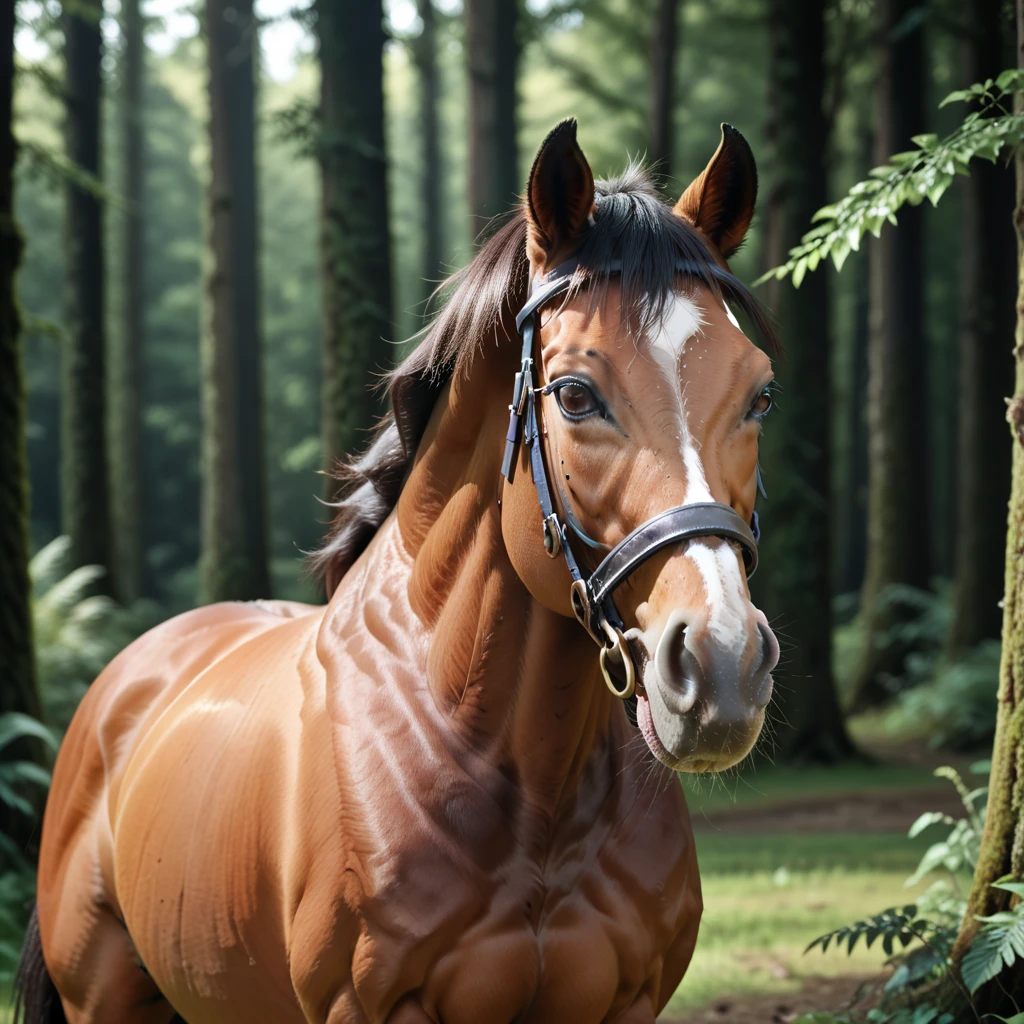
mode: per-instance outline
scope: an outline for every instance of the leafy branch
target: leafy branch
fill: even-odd
[[[788,261],[762,275],[758,283],[791,275],[793,285],[798,288],[807,273],[815,270],[828,257],[839,271],[851,251],[856,251],[868,231],[877,238],[886,222],[896,224],[896,213],[905,205],[917,206],[927,198],[935,206],[958,174],[969,175],[968,165],[975,157],[995,162],[1006,148],[1012,150],[1024,137],[1024,113],[1009,109],[1014,96],[1024,91],[1024,71],[1009,69],[993,79],[950,93],[939,106],[958,101],[978,104],[954,131],[940,140],[935,134],[917,135],[911,141],[919,148],[891,155],[887,164],[873,169],[867,179],[854,185],[838,203],[820,209],[811,220],[815,225],[789,253]]]

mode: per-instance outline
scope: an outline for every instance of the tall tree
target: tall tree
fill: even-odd
[[[772,567],[758,590],[769,620],[785,614],[785,631],[792,645],[784,673],[779,673],[776,755],[783,759],[835,760],[852,754],[835,690],[831,666],[830,482],[829,457],[831,407],[830,388],[829,294],[826,274],[811,275],[798,293],[792,288],[776,288],[771,300],[786,342],[786,352],[776,371],[785,391],[765,428],[761,446],[770,499],[763,506],[765,564]],[[774,248],[783,253],[798,242],[813,214],[826,203],[828,127],[822,103],[825,87],[823,6],[815,0],[770,0],[770,91],[774,122],[770,128],[775,179],[768,199],[768,222]]]
[[[391,277],[383,91],[383,14],[381,0],[352,3],[316,0],[316,16],[321,74],[320,120],[321,124],[320,156],[322,184],[321,249],[324,305],[322,418],[323,462],[326,470],[367,441],[365,432],[381,409],[372,388],[374,371],[388,367],[387,340],[392,332]],[[328,477],[327,498],[334,494]]]
[[[71,558],[76,565],[95,564],[107,567],[106,588],[114,587],[108,475],[105,387],[105,255],[102,202],[96,191],[77,177],[69,178],[65,187],[65,322],[67,335],[63,347],[63,368],[61,450],[61,493],[62,527],[72,540]],[[101,180],[101,120],[102,0],[76,0],[67,4],[62,14],[65,39],[65,133],[67,158],[96,182]]]
[[[902,654],[894,645],[882,646],[877,640],[907,613],[898,601],[878,600],[893,583],[924,589],[929,583],[928,471],[926,382],[927,378],[923,296],[923,206],[902,211],[898,230],[886,224],[879,239],[869,243],[872,324],[869,340],[868,426],[869,430],[869,475],[867,557],[861,607],[865,622],[864,642],[853,684],[853,701],[861,707],[886,697],[881,681],[884,672],[901,670]],[[880,27],[883,39],[876,90],[876,164],[885,163],[891,153],[905,150],[909,139],[924,130],[923,26],[913,20],[919,0],[879,0]]]
[[[650,129],[650,158],[661,175],[670,180],[673,172],[672,160],[674,139],[673,120],[675,105],[676,60],[678,45],[678,27],[680,15],[680,0],[656,0],[652,29],[650,50],[651,68]]]
[[[207,198],[208,264],[207,287],[207,322],[203,335],[203,468],[201,594],[205,601],[260,598],[270,594],[266,533],[261,320],[258,263],[255,94],[258,38],[252,0],[205,0],[205,23],[209,70],[209,137],[211,164]]]
[[[865,409],[868,376],[867,353],[870,330],[870,302],[869,269],[866,254],[861,252],[851,258],[853,306],[849,388],[850,392],[846,419],[847,425],[848,452],[843,471],[844,480],[839,497],[840,535],[837,584],[840,594],[855,594],[862,587],[866,550],[866,508],[868,461]],[[873,164],[873,133],[864,124],[861,136],[863,152],[859,176],[866,176]]]
[[[959,403],[954,615],[948,636],[948,652],[954,656],[986,639],[999,637],[1004,577],[1005,511],[1010,489],[1005,469],[1010,450],[1002,400],[1012,388],[1012,367],[1004,344],[1013,331],[1015,284],[1015,239],[1010,216],[1014,203],[1014,179],[1003,165],[979,161],[964,182],[962,221],[958,395]],[[967,82],[978,82],[997,75],[1012,62],[1012,25],[1004,16],[1003,0],[980,0],[969,7],[972,33],[964,44]]]
[[[21,322],[16,290],[16,280],[24,241],[15,219],[14,194],[14,171],[17,149],[11,121],[15,64],[14,37],[15,13],[13,4],[0,5],[0,520],[4,525],[0,533],[0,679],[0,714],[16,710],[39,717],[40,709],[34,670],[29,572],[29,500],[26,431],[26,397],[20,336]]]
[[[469,202],[472,236],[477,236],[486,229],[491,218],[505,214],[514,204],[522,188],[517,155],[517,77],[519,57],[518,22],[518,0],[466,0],[465,6],[469,87]]]
[[[1014,344],[1012,350],[1015,372],[1014,395],[1005,413],[1011,429],[1011,489],[1006,536],[1002,644],[996,727],[984,831],[966,910],[951,958],[959,964],[981,927],[981,918],[1010,908],[1011,894],[991,884],[1009,874],[1016,882],[1024,879],[1024,702],[1024,542],[1024,263],[1019,254],[1024,252],[1024,151],[1019,146],[1015,151],[1016,203],[1012,222],[1016,230],[1018,282]],[[1013,967],[979,990],[974,999],[973,1020],[993,1019],[988,1014],[1012,1014],[1020,1011],[1014,1000],[1024,988],[1024,960],[1018,957]],[[1017,53],[1016,66],[1024,70],[1024,0],[1016,0]],[[1021,110],[1021,97],[1017,95],[1016,110]]]
[[[121,191],[127,207],[121,215],[120,290],[120,324],[111,337],[111,380],[110,405],[112,489],[118,595],[128,603],[141,596],[143,569],[143,531],[142,484],[143,475],[142,370],[144,322],[144,294],[143,131],[141,108],[144,61],[144,42],[140,0],[121,0],[120,137],[122,176]]]
[[[421,163],[421,205],[423,240],[421,263],[421,274],[426,286],[426,296],[430,295],[443,273],[442,202],[442,179],[439,137],[439,83],[434,0],[418,0],[418,10],[423,29],[413,42],[412,51],[419,78],[420,100],[420,121],[422,136]]]

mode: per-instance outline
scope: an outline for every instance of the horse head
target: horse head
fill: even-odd
[[[566,121],[549,134],[531,170],[525,204],[527,257],[533,289],[564,272],[574,281],[537,306],[536,337],[528,336],[523,359],[558,530],[537,530],[536,466],[523,454],[524,472],[511,473],[502,499],[502,532],[511,562],[536,601],[570,616],[574,611],[562,559],[547,557],[568,546],[584,577],[623,539],[669,510],[701,506],[753,523],[758,484],[758,439],[771,406],[772,362],[744,333],[729,303],[766,326],[755,301],[728,271],[726,261],[741,244],[752,217],[757,189],[755,163],[744,137],[726,125],[718,151],[672,209],[654,197],[596,182],[576,138],[576,122]],[[636,672],[637,722],[654,756],[675,770],[722,770],[745,757],[761,731],[780,649],[764,615],[750,600],[743,546],[726,530],[710,530],[660,547],[629,571],[614,593],[616,617]]]

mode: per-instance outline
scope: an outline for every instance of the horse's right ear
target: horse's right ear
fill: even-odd
[[[730,124],[721,124],[721,142],[706,168],[689,186],[675,205],[675,213],[693,223],[719,251],[725,259],[731,257],[742,243],[752,219],[756,202],[758,187],[756,165],[750,147],[742,135]]]
[[[526,213],[528,225],[527,252],[532,264],[542,267],[570,255],[592,219],[594,207],[594,180],[592,171],[576,140],[577,122],[571,118],[563,121],[551,131],[541,146],[530,173],[527,189]]]

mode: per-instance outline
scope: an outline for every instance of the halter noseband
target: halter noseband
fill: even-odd
[[[529,454],[531,473],[541,508],[545,551],[552,558],[561,553],[572,578],[571,599],[574,615],[600,647],[600,663],[607,686],[618,698],[629,699],[635,691],[635,669],[622,631],[624,626],[612,596],[616,587],[658,551],[667,546],[696,537],[715,536],[740,545],[748,579],[757,568],[759,531],[756,511],[749,526],[730,506],[716,502],[690,503],[667,510],[642,523],[614,547],[589,576],[584,575],[570,547],[566,524],[562,522],[556,509],[546,471],[536,408],[533,351],[537,311],[553,297],[569,290],[580,262],[573,258],[532,282],[530,297],[517,316],[515,325],[523,340],[520,369],[516,375],[501,475],[511,483],[520,436]],[[588,546],[603,547],[586,535],[577,523],[563,496],[568,525]],[[697,273],[702,279],[707,271],[681,261],[676,268],[683,273]],[[621,272],[620,261],[611,261],[602,273]],[[612,674],[612,668],[624,678],[621,685]]]

